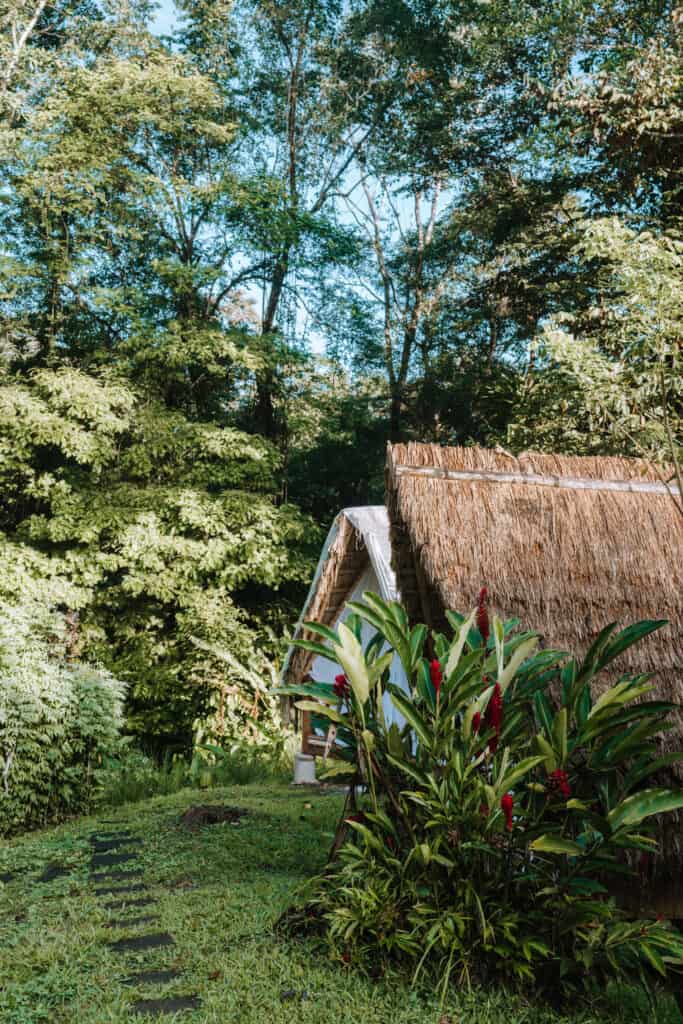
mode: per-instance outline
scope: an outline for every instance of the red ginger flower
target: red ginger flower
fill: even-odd
[[[487,644],[490,632],[489,620],[487,606],[486,604],[488,595],[487,587],[483,587],[480,591],[478,598],[476,619],[477,627],[483,639],[485,645]]]
[[[344,699],[348,697],[350,692],[350,687],[345,675],[346,674],[338,674],[335,678],[333,686],[333,690],[336,696],[341,699]]]
[[[435,659],[431,661],[429,668],[430,678],[435,690],[437,696],[439,695],[443,677],[439,660]]]
[[[472,730],[473,734],[478,734],[480,728],[481,722],[481,717],[482,717],[480,712],[475,712],[472,719]]]
[[[513,797],[509,794],[505,794],[501,799],[501,808],[505,817],[507,831],[512,831],[513,825],[512,817],[513,805]]]
[[[565,801],[571,797],[571,788],[568,779],[567,773],[562,770],[558,769],[549,774],[548,788],[552,790],[557,790]]]

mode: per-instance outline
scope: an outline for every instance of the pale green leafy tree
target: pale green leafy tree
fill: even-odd
[[[572,332],[575,317],[561,314],[546,324],[538,343],[540,358],[551,361],[559,372],[559,385],[564,378],[584,411],[587,422],[613,450],[638,455],[652,461],[683,515],[683,358],[683,242],[674,234],[636,233],[616,218],[606,218],[586,223],[584,237],[578,250],[584,260],[596,260],[604,286],[601,305],[589,311],[588,319],[599,325],[599,335]]]

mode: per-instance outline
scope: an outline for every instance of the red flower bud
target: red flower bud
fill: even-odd
[[[337,697],[343,700],[349,696],[350,691],[350,687],[345,675],[346,674],[338,674],[335,678],[333,686],[333,691]]]
[[[559,769],[550,773],[547,787],[550,791],[554,790],[558,791],[562,798],[566,801],[571,797],[571,788],[568,779],[568,774],[564,771]]]
[[[433,686],[438,697],[442,682],[442,673],[440,664],[438,660],[434,658],[431,662],[429,667],[430,677]]]
[[[481,723],[481,717],[482,717],[480,712],[475,712],[472,719],[472,730],[473,734],[477,734],[479,731]]]
[[[512,831],[513,825],[512,817],[513,805],[513,797],[509,794],[505,794],[501,799],[501,808],[506,820],[506,827],[508,831]]]
[[[478,599],[476,620],[477,626],[485,645],[488,641],[490,630],[487,606],[487,600],[488,592],[485,586],[480,591]]]

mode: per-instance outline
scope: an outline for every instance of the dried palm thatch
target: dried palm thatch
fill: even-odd
[[[525,627],[539,631],[545,645],[582,655],[603,626],[615,621],[623,626],[645,618],[667,618],[670,624],[615,662],[617,674],[651,672],[662,699],[683,701],[683,520],[652,467],[642,460],[611,457],[569,457],[527,453],[516,458],[500,451],[421,444],[390,445],[387,460],[387,497],[395,571],[403,599],[412,618],[441,629],[446,608],[465,612],[474,606],[480,587],[488,586],[492,608],[503,618],[519,617]],[[683,715],[675,713],[675,728],[661,740],[665,749],[683,749]],[[679,823],[666,843],[669,853],[683,854]]]

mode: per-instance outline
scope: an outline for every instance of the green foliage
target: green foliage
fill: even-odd
[[[665,623],[645,621],[617,632],[615,625],[604,629],[581,664],[556,651],[538,651],[538,637],[493,618],[489,640],[482,617],[449,615],[453,635],[431,634],[421,625],[410,629],[404,609],[366,592],[364,601],[352,604],[353,616],[336,631],[308,625],[321,635],[320,651],[342,666],[350,688],[346,697],[337,699],[323,685],[309,684],[303,705],[335,724],[346,745],[341,753],[367,791],[360,813],[345,817],[346,843],[314,887],[310,906],[322,918],[332,954],[365,966],[391,960],[435,980],[445,998],[450,982],[469,983],[491,979],[537,988],[548,997],[580,991],[596,995],[610,979],[637,978],[652,989],[683,968],[683,944],[676,930],[661,921],[634,920],[616,906],[608,886],[632,875],[634,857],[657,850],[653,817],[683,807],[683,791],[657,787],[653,781],[661,767],[656,742],[675,706],[652,698],[654,686],[643,676],[606,683],[600,676],[622,652]],[[388,663],[398,656],[411,683],[408,695],[388,681]],[[387,693],[406,724],[385,726],[383,702]],[[359,641],[362,619],[378,631],[363,651]]]
[[[615,218],[582,222],[581,241],[575,250],[583,259],[595,262],[603,285],[601,307],[593,310],[587,320],[564,312],[546,325],[539,348],[542,369],[528,381],[526,420],[510,426],[509,437],[519,447],[534,443],[556,450],[567,446],[567,437],[576,438],[575,444],[587,451],[619,451],[647,457],[655,463],[681,464],[682,419],[680,338],[681,328],[683,247],[678,236],[647,231],[636,233]]]
[[[48,823],[89,808],[97,794],[102,764],[116,750],[123,721],[124,685],[104,671],[85,664],[65,661],[65,623],[61,617],[47,611],[44,604],[25,598],[20,605],[0,601],[0,833],[6,834]]]
[[[636,986],[609,988],[606,1006],[557,1012],[492,985],[452,991],[442,1011],[432,986],[411,990],[399,977],[373,978],[326,962],[311,942],[286,942],[272,927],[298,885],[323,867],[329,838],[343,801],[339,794],[305,792],[288,784],[234,787],[210,791],[188,790],[102,813],[112,830],[128,829],[144,841],[138,853],[145,883],[153,890],[159,929],[171,932],[176,945],[155,952],[154,967],[170,968],[182,958],[182,976],[165,988],[166,994],[198,992],[203,1007],[193,1016],[204,1024],[238,1020],[245,1024],[290,1024],[295,1011],[305,1017],[307,1024],[347,1024],[361,1020],[379,1024],[435,1024],[444,1017],[460,1024],[644,1024],[679,1024],[680,1017],[672,1001],[661,999],[651,1007]],[[0,846],[0,874],[13,871],[15,878],[0,889],[0,976],[3,980],[2,1024],[65,1024],[76,1019],[83,1024],[130,1024],[133,1002],[151,997],[149,984],[123,984],[132,968],[106,949],[118,911],[107,910],[87,876],[91,834],[103,825],[100,817],[71,821],[62,826],[12,839]],[[189,806],[203,803],[236,806],[248,811],[237,826],[226,823],[190,832],[177,823]],[[41,886],[34,881],[44,865],[57,862],[69,867],[71,875]],[[296,998],[282,999],[288,989]]]
[[[105,663],[115,674],[129,681],[128,725],[152,744],[190,748],[193,721],[209,709],[212,694],[231,682],[235,672],[191,642],[191,636],[224,644],[242,657],[260,643],[269,644],[267,615],[255,608],[256,596],[305,579],[310,568],[303,546],[311,526],[290,505],[275,506],[269,493],[278,456],[266,442],[237,430],[193,421],[140,393],[123,379],[112,380],[65,368],[40,370],[23,379],[8,378],[0,388],[1,480],[7,499],[5,524],[25,560],[35,548],[52,554],[50,559],[33,558],[35,571],[60,576],[65,590],[75,591],[68,607],[81,608],[80,631],[83,651]]]

